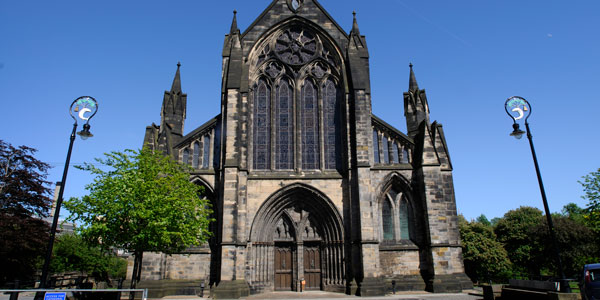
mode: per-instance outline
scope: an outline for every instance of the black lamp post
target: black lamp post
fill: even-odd
[[[526,133],[521,130],[518,121],[523,120],[526,128],[527,138],[528,138],[535,167],[540,190],[543,202],[548,225],[552,241],[560,279],[560,291],[563,292],[570,293],[571,291],[565,277],[560,256],[560,252],[556,238],[551,214],[549,208],[536,154],[528,121],[528,119],[531,114],[531,106],[528,101],[521,97],[517,96],[511,96],[505,103],[505,109],[507,113],[513,120],[513,132],[509,135],[519,139]]]
[[[85,122],[83,126],[83,130],[76,133],[84,140],[93,136],[90,130],[89,120],[97,113],[98,105],[96,100],[90,96],[83,96],[74,100],[70,107],[70,114],[74,121],[73,128],[70,137],[70,141],[66,160],[62,177],[62,183],[60,187],[53,219],[48,245],[41,276],[39,289],[43,289],[46,288],[49,268],[56,232],[63,196],[71,155],[78,123],[77,118]]]

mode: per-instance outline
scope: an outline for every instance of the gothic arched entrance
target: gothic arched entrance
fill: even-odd
[[[251,242],[248,260],[248,276],[252,289],[257,290],[299,291],[301,280],[305,280],[307,290],[338,289],[345,286],[344,265],[344,253],[342,221],[336,208],[326,196],[312,188],[301,184],[295,184],[284,188],[274,194],[265,201],[255,216],[250,237]]]

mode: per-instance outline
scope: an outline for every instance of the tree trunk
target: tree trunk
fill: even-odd
[[[142,251],[135,251],[134,254],[134,265],[132,274],[131,279],[130,289],[135,289],[137,285],[137,284],[140,280],[141,276],[143,253]],[[130,292],[129,295],[130,295],[129,299],[134,300],[135,294],[134,292]]]

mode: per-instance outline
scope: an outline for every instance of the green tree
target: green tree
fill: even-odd
[[[586,224],[587,222],[587,215],[585,209],[578,206],[577,204],[573,203],[567,203],[563,208],[561,212],[561,215],[581,224]]]
[[[484,281],[491,280],[497,282],[504,282],[510,277],[511,271],[511,264],[506,251],[500,242],[498,242],[491,226],[482,223],[478,221],[472,222],[468,222],[461,216],[459,216],[459,228],[461,239],[465,269],[466,274],[474,281]]]
[[[476,222],[480,223],[487,226],[491,226],[492,224],[484,214],[481,214],[480,216],[476,218]]]
[[[14,147],[0,139],[0,283],[16,279],[27,280],[33,278],[38,260],[43,254],[46,248],[50,227],[42,218],[48,216],[48,212],[51,202],[50,195],[52,190],[48,188],[49,183],[46,179],[49,165],[38,160],[33,156],[36,150],[25,146]]]
[[[581,270],[584,264],[597,261],[600,255],[599,251],[599,242],[593,231],[582,223],[568,217],[560,216],[553,216],[554,229],[560,251],[560,255],[565,275],[569,278],[575,278]],[[531,244],[534,249],[540,249],[541,253],[541,266],[551,274],[556,274],[557,270],[553,245],[549,232],[546,218],[543,218],[539,223],[530,229]]]
[[[188,247],[204,243],[210,235],[208,228],[211,211],[209,201],[201,196],[203,188],[189,181],[189,169],[175,162],[171,158],[145,148],[138,151],[131,150],[107,153],[104,158],[97,158],[96,162],[105,168],[99,168],[92,164],[87,163],[79,167],[95,176],[94,182],[86,186],[90,194],[79,198],[72,198],[64,204],[72,214],[70,220],[80,222],[79,231],[86,240],[99,242],[103,247],[113,247],[127,250],[134,254],[134,266],[131,285],[133,289],[140,280],[142,258],[145,251],[161,252],[169,254],[180,252]]]
[[[583,177],[583,181],[578,182],[583,186],[585,194],[582,198],[586,199],[588,202],[586,209],[587,214],[587,220],[589,225],[596,233],[600,233],[600,169],[597,170]]]
[[[523,206],[517,209],[509,211],[499,220],[493,230],[499,239],[497,240],[503,244],[513,265],[513,273],[518,276],[525,277],[529,275],[540,275],[540,264],[543,259],[541,250],[534,245],[531,241],[531,229],[542,222],[543,216],[541,211],[536,208]]]
[[[110,279],[115,279],[126,278],[127,261],[116,256],[114,252],[103,249],[96,244],[88,242],[78,235],[74,234],[66,234],[58,237],[55,245],[53,249],[53,258],[51,262],[50,269],[55,273],[72,271],[85,272],[89,275],[92,275],[96,280],[107,281]]]

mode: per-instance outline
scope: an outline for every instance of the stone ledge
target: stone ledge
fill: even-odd
[[[213,299],[238,299],[242,297],[246,297],[250,295],[250,289],[248,283],[244,280],[235,280],[233,281],[222,281],[215,287],[211,291],[211,295]]]

